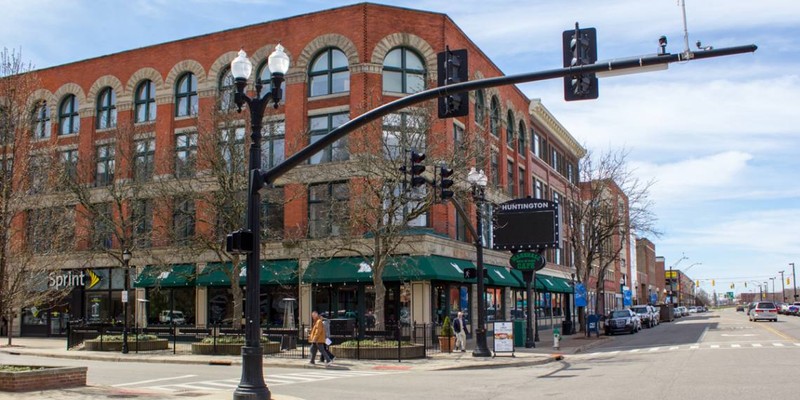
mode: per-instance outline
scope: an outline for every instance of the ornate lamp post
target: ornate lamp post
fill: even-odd
[[[471,168],[466,179],[472,187],[472,195],[476,205],[476,230],[477,234],[475,246],[476,248],[477,272],[478,311],[477,315],[478,323],[476,330],[476,346],[473,352],[473,357],[490,357],[492,353],[488,350],[485,324],[485,301],[483,251],[483,238],[482,207],[485,202],[485,190],[488,180],[482,169],[479,173],[475,168]]]
[[[122,354],[129,354],[128,341],[128,310],[129,274],[129,261],[131,260],[132,256],[131,252],[127,249],[125,249],[122,254],[124,272],[125,276],[124,281],[124,293],[122,299],[123,299],[124,319],[123,331],[122,348],[121,350]]]
[[[240,113],[243,105],[247,104],[250,110],[251,140],[249,150],[247,220],[247,228],[242,238],[251,243],[242,243],[241,252],[247,252],[246,277],[245,344],[242,348],[242,374],[240,382],[234,393],[234,399],[270,399],[271,395],[264,381],[260,323],[260,190],[263,185],[260,172],[261,164],[261,137],[263,115],[267,104],[271,101],[276,109],[282,96],[281,86],[290,64],[289,57],[285,54],[283,46],[278,44],[268,58],[268,67],[271,73],[271,91],[261,98],[262,84],[257,81],[255,98],[250,98],[244,92],[253,67],[244,50],[240,50],[237,57],[231,62],[231,70],[236,86],[235,102]]]

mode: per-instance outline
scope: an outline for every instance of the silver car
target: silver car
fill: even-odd
[[[751,321],[764,320],[769,320],[777,322],[778,318],[777,319],[778,312],[776,305],[772,302],[757,302],[754,308],[750,311],[749,318]]]

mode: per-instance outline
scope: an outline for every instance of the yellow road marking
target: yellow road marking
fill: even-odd
[[[782,332],[770,326],[765,323],[760,323],[762,324],[755,324],[779,336],[780,337],[789,341],[795,341],[799,340]]]

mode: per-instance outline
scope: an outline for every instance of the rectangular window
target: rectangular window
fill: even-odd
[[[554,170],[558,171],[558,154],[557,150],[553,149],[551,155],[550,165],[551,165]]]
[[[574,183],[574,171],[573,166],[571,163],[567,165],[567,178],[569,182]]]
[[[155,138],[149,138],[148,139],[138,140],[134,142],[135,151],[134,166],[134,180],[142,182],[151,180],[154,174],[155,162]]]
[[[110,184],[114,181],[115,163],[115,149],[113,144],[107,144],[103,145],[97,146],[96,151],[96,165],[95,182],[96,186],[106,186]]]
[[[463,145],[464,135],[464,129],[461,125],[457,124],[453,124],[453,135],[454,145],[457,149],[458,148]]]
[[[176,153],[175,164],[175,173],[176,177],[181,178],[193,177],[195,173],[197,148],[197,133],[194,132],[176,134],[176,145],[175,149]]]
[[[217,161],[220,169],[222,166],[224,162],[224,168],[227,173],[244,173],[247,167],[247,159],[245,151],[245,127],[238,127],[231,129],[221,129],[218,145],[218,157]]]
[[[400,113],[398,114],[389,114],[383,118],[383,154],[386,159],[399,160],[408,156],[407,150],[412,149],[419,153],[424,153],[426,148],[426,133],[424,130],[425,123],[420,116],[406,113]]]
[[[30,158],[30,164],[28,173],[29,183],[29,193],[34,194],[43,193],[47,187],[48,167],[47,157],[41,156],[34,156]]]
[[[349,113],[339,113],[335,114],[330,114],[315,116],[309,118],[310,142],[314,143],[334,129],[340,126],[349,120]],[[338,140],[320,152],[311,157],[309,161],[310,164],[318,164],[336,161],[345,161],[349,159],[349,152],[347,148],[347,137]]]
[[[541,147],[540,141],[541,139],[538,133],[536,133],[532,128],[532,132],[531,137],[532,135],[531,141],[533,148],[534,155],[539,158],[541,158]]]
[[[270,169],[285,160],[285,122],[281,120],[279,121],[270,121],[264,124],[262,134],[264,138],[262,145],[262,168]]]
[[[62,164],[63,177],[66,181],[65,184],[73,183],[77,181],[78,164],[78,149],[73,149],[71,150],[65,150],[60,153],[60,160]]]
[[[42,254],[52,252],[60,252],[74,250],[75,224],[74,207],[49,207],[51,208],[33,209],[27,211],[26,232],[28,249],[36,254]]]
[[[481,205],[482,207],[481,215],[482,217],[482,231],[481,233],[483,241],[483,248],[491,248],[493,245],[493,217],[494,205],[487,202]]]
[[[92,210],[92,221],[93,225],[92,240],[92,248],[95,250],[108,249],[112,248],[113,240],[113,229],[114,229],[112,208],[110,203],[102,203],[100,204],[95,204]]]
[[[195,234],[195,203],[193,198],[177,198],[174,200],[173,215],[173,223],[174,243],[177,245],[189,245]]]
[[[423,212],[423,209],[427,195],[427,190],[425,186],[404,189],[402,184],[394,185],[384,193],[384,224],[388,226],[393,226],[426,227],[428,220],[427,212]]]
[[[518,197],[522,197],[525,196],[525,186],[526,177],[525,170],[519,167],[518,172]]]
[[[499,187],[500,185],[499,157],[498,153],[492,150],[491,155],[491,184],[495,187]]]
[[[515,189],[514,170],[514,165],[512,161],[507,161],[507,165],[506,170],[507,174],[506,185],[506,191],[508,195],[512,197],[518,195]]]
[[[318,238],[334,236],[338,236],[342,234],[347,224],[348,219],[349,186],[347,182],[330,183],[320,184],[310,186],[308,192],[309,216],[309,238]]]
[[[136,247],[143,248],[147,248],[151,247],[152,243],[153,217],[153,199],[139,199],[134,202],[131,218],[132,218],[131,224],[134,226],[134,240],[136,243]]]
[[[455,215],[456,240],[465,242],[468,241],[467,236],[467,231],[466,224],[464,220],[458,212]]]
[[[283,187],[275,187],[267,189],[262,197],[262,238],[268,240],[281,240],[284,236],[284,208],[285,196]]]

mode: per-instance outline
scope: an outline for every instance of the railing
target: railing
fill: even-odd
[[[441,327],[435,324],[388,325],[382,330],[368,329],[359,334],[355,324],[332,324],[330,337],[334,355],[338,352],[344,358],[398,360],[427,357],[440,352],[453,352],[449,337],[440,342]],[[129,329],[130,342],[139,341],[139,334],[150,334],[170,341],[172,354],[191,352],[191,345],[206,340],[206,346],[211,345],[206,354],[216,355],[229,354],[230,347],[241,343],[237,339],[244,340],[244,329],[215,326],[204,328],[171,325],[142,328],[136,327]],[[302,325],[296,329],[289,329],[269,327],[262,328],[262,338],[267,339],[269,344],[265,346],[265,357],[300,359],[309,358],[311,344],[308,337],[310,326]],[[87,325],[73,323],[68,326],[67,348],[73,348],[86,340],[99,339],[101,350],[105,336],[122,334],[122,328],[117,326]],[[132,348],[139,349],[138,345]],[[444,347],[440,348],[442,342]]]

